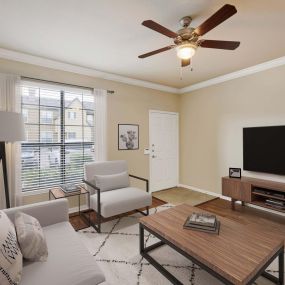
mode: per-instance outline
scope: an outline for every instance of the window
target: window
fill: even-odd
[[[24,123],[28,123],[28,109],[22,109],[22,114],[24,122]]]
[[[43,143],[52,143],[53,141],[53,132],[49,131],[42,131],[40,134],[40,142]]]
[[[91,114],[87,113],[86,118],[86,123],[91,126],[93,126],[94,122],[94,114]]]
[[[51,111],[45,110],[41,110],[40,115],[40,120],[42,124],[52,124],[53,120],[53,111],[49,110]]]
[[[94,97],[90,90],[67,88],[65,86],[53,85],[24,81],[21,88],[22,104],[22,111],[24,119],[28,111],[28,119],[25,119],[25,128],[27,140],[22,143],[22,191],[32,191],[44,189],[49,189],[60,184],[67,183],[81,183],[84,171],[84,162],[94,161],[94,129],[93,124],[88,123],[87,114],[94,117]]]
[[[68,114],[68,119],[73,120],[77,119],[76,118],[76,112],[73,112],[69,111]]]
[[[68,132],[67,135],[67,139],[70,140],[75,140],[76,138],[76,132]]]

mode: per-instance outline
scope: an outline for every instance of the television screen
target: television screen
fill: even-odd
[[[243,166],[244,170],[260,172],[270,173],[274,174],[285,175],[285,126],[272,126],[268,127],[259,127],[243,128]]]

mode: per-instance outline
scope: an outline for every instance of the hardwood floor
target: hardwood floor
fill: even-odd
[[[285,217],[276,214],[272,214],[264,211],[255,209],[247,206],[236,205],[236,210],[231,210],[231,204],[229,201],[221,199],[215,199],[198,205],[199,208],[213,213],[227,218],[238,222],[242,224],[251,224],[254,226],[258,226],[262,227],[266,231],[271,231],[275,232],[277,236],[281,235],[284,239],[285,235]],[[70,222],[73,226],[76,231],[80,229],[89,226],[77,215],[70,215]],[[156,207],[167,203],[157,198],[153,197],[153,203],[151,207]],[[123,216],[128,215],[135,212],[134,211],[129,213],[105,219],[103,219],[103,222],[111,220]],[[91,213],[91,218],[94,222],[96,219],[96,214],[93,210]]]
[[[70,215],[70,222],[74,228],[75,230],[79,230],[88,226],[86,222],[80,217],[79,217],[77,213]],[[154,197],[153,196],[152,204],[150,208],[154,208],[164,204],[166,204],[166,202]],[[108,221],[119,218],[120,217],[135,213],[137,212],[133,211],[128,213],[108,218],[105,219],[105,218],[102,219],[102,223]],[[90,211],[91,219],[91,220],[95,222],[96,220],[96,214],[93,210],[91,213]],[[87,210],[83,213],[86,215],[90,214],[89,213]],[[140,209],[143,210],[145,209]]]
[[[221,199],[217,199],[202,204],[198,206],[199,208],[213,213],[231,220],[233,220],[242,224],[247,225],[251,224],[254,227],[262,227],[264,231],[268,231],[272,232],[276,234],[276,236],[281,236],[284,240],[285,244],[285,217],[275,214],[267,212],[247,206],[236,205],[236,209],[232,211],[230,201],[225,200]]]

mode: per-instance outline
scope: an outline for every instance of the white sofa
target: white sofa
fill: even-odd
[[[65,198],[57,200],[45,202],[24,206],[4,210],[10,219],[14,222],[14,214],[18,211],[28,214],[38,219],[44,231],[48,247],[48,258],[47,262],[30,262],[24,261],[21,285],[94,285],[98,284],[103,285],[109,285],[105,280],[105,276],[96,263],[93,257],[83,245],[79,237],[69,222],[68,209],[68,202]]]

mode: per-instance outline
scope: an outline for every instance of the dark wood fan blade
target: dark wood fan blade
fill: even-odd
[[[220,49],[233,50],[237,48],[240,44],[240,42],[236,41],[230,41],[212,40],[202,40],[198,42],[198,45],[205,48],[211,48]]]
[[[237,12],[236,8],[232,5],[226,4],[214,14],[204,22],[198,27],[193,32],[199,36],[201,36],[208,32],[229,18]]]
[[[155,22],[151,20],[147,20],[143,22],[142,21],[142,26],[143,25],[149,28],[166,36],[170,38],[174,38],[178,36],[176,33],[166,28]]]
[[[175,47],[175,45],[172,45],[156,50],[143,54],[137,57],[141,58],[144,58],[160,53],[171,49]]]
[[[191,59],[181,59],[181,66],[184,67],[190,65],[191,61]]]

